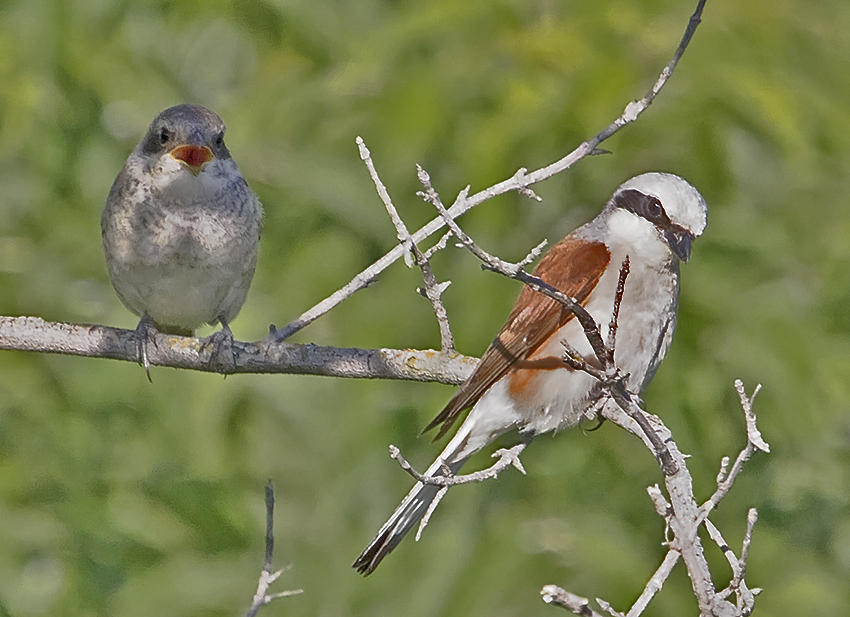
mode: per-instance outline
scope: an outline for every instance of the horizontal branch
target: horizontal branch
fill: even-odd
[[[429,350],[368,349],[327,347],[309,344],[276,343],[271,345],[266,341],[251,343],[233,341],[234,364],[227,373],[269,373],[302,374],[352,378],[407,380],[460,385],[477,365],[478,359],[455,353],[447,354]],[[138,362],[136,331],[104,326],[50,322],[34,317],[0,317],[0,349],[52,353]],[[157,333],[148,348],[150,363],[154,365],[210,372],[209,357],[212,350],[203,339]]]

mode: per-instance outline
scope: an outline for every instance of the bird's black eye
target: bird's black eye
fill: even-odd
[[[223,144],[223,140],[224,136],[223,132],[217,135],[214,142],[216,147],[221,147]]]
[[[163,127],[160,132],[159,138],[162,145],[164,145],[170,140],[171,136],[171,132],[167,128]]]
[[[670,224],[670,220],[660,200],[654,196],[648,195],[636,189],[625,189],[615,195],[614,202],[615,205],[643,218],[656,225],[663,226]]]
[[[655,218],[660,217],[664,211],[662,206],[659,200],[655,198],[649,200],[647,207],[647,211],[651,218]]]

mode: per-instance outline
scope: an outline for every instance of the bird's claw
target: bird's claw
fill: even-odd
[[[226,375],[233,372],[235,367],[235,358],[232,345],[234,340],[232,332],[226,322],[221,321],[222,329],[212,334],[204,340],[203,347],[212,346],[209,359],[207,365],[210,370]]]
[[[148,353],[148,343],[150,342],[156,345],[155,340],[155,335],[157,331],[152,321],[145,315],[140,320],[136,330],[136,341],[139,364],[144,368],[148,381],[152,383],[150,371],[150,363]]]

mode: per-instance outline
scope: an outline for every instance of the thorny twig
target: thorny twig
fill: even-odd
[[[611,320],[609,325],[607,346],[609,350],[614,350],[616,345],[616,335],[618,327],[619,312],[625,288],[625,284],[630,271],[630,264],[629,257],[626,256],[619,273],[618,282],[616,290]]]

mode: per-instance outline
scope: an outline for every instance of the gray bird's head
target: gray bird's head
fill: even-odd
[[[181,104],[162,111],[152,122],[146,134],[137,147],[136,152],[149,161],[160,161],[166,154],[197,176],[213,161],[230,159],[230,154],[224,143],[225,125],[220,117],[212,111],[202,106],[187,104]]]
[[[703,233],[706,226],[707,214],[707,205],[703,198],[695,188],[682,178],[673,174],[653,172],[634,177],[622,184],[615,193],[610,203],[611,207],[622,208],[653,223],[668,245],[673,254],[686,263],[690,255],[692,241]]]

